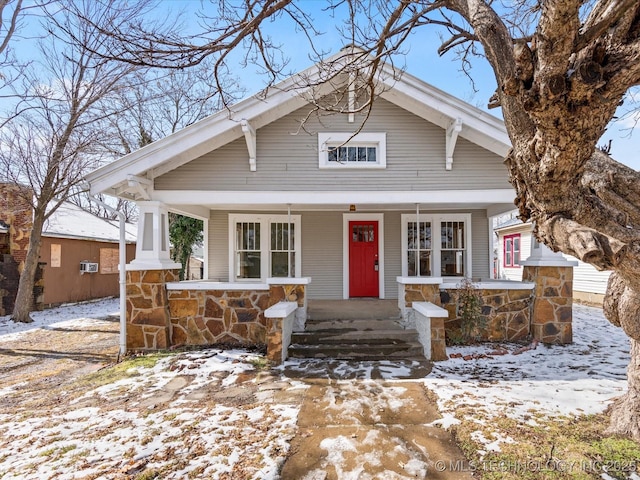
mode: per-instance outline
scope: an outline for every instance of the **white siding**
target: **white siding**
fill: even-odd
[[[578,266],[574,268],[574,283],[573,287],[575,291],[601,294],[605,294],[608,280],[611,273],[610,271],[598,271],[591,265],[583,262],[571,256],[565,256],[570,260],[576,260],[579,262]]]
[[[521,267],[504,267],[504,236],[513,234],[520,233],[520,261],[526,260],[530,256],[531,250],[531,237],[530,228],[527,226],[522,228],[510,230],[506,232],[501,232],[498,241],[499,278],[515,281],[521,281],[523,268]]]

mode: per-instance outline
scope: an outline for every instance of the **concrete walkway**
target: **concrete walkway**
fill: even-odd
[[[298,419],[298,432],[291,445],[291,452],[280,475],[283,480],[410,479],[473,479],[469,473],[457,471],[451,466],[464,464],[464,456],[448,432],[429,424],[439,418],[436,406],[429,398],[423,384],[418,381],[397,381],[362,379],[341,380],[317,378],[303,380],[311,386],[306,393]]]

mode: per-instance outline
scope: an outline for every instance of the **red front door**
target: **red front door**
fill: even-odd
[[[349,221],[349,297],[379,297],[379,273],[378,250],[378,221]]]

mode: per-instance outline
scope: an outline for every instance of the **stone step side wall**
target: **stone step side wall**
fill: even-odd
[[[512,341],[524,339],[530,334],[529,328],[531,316],[531,310],[533,299],[531,290],[479,289],[482,300],[482,314],[487,320],[487,326],[481,334],[481,340],[490,341]],[[440,292],[441,305],[449,312],[449,317],[445,322],[445,330],[450,335],[457,335],[460,330],[461,320],[457,312],[456,297],[457,289],[445,289]]]

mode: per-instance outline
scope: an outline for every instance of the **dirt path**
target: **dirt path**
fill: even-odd
[[[447,431],[429,424],[440,417],[434,403],[430,400],[422,383],[407,381],[401,382],[356,379],[346,380],[315,379],[306,381],[310,383],[298,419],[298,431],[291,445],[291,453],[282,470],[282,480],[337,480],[349,478],[370,479],[404,478],[455,479],[473,478],[462,472],[451,471],[450,465],[464,461],[464,456]]]
[[[26,408],[25,399],[29,399],[28,404],[32,407],[43,401],[59,387],[83,375],[115,361],[118,349],[118,339],[119,325],[116,321],[89,319],[79,325],[67,327],[63,324],[39,328],[16,335],[5,336],[9,340],[0,340],[0,404],[5,412],[11,407],[20,403],[21,408]]]

